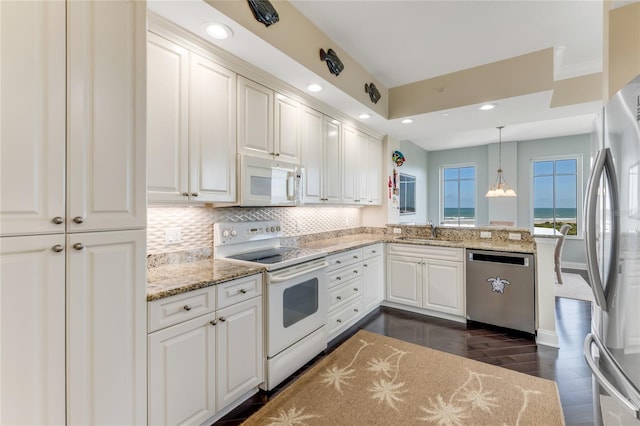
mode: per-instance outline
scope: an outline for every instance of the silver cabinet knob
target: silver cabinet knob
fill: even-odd
[[[376,250],[372,250],[373,255],[374,254],[378,252]]]
[[[64,219],[63,218],[58,216],[59,217],[55,217],[52,219],[52,223],[57,224],[62,224],[64,223]]]
[[[184,305],[183,308],[185,311],[189,311],[193,309],[192,308],[191,306],[187,304],[188,305]]]
[[[248,291],[244,289],[240,289],[239,292],[242,294],[246,294],[247,292]]]
[[[224,317],[220,317],[219,320],[221,322],[225,322],[226,320],[226,318]]]
[[[338,280],[341,280],[341,278],[342,277],[338,276],[337,275],[336,280],[340,281]]]
[[[189,193],[185,192],[184,193],[183,191],[182,196],[187,197],[189,196]]]
[[[353,288],[354,291],[357,292],[360,290],[357,288]]]
[[[65,248],[61,245],[54,245],[52,248],[53,251],[57,253],[62,252],[64,249]]]
[[[280,156],[280,153],[275,153],[275,156],[278,157]]]
[[[363,264],[363,267],[368,267],[368,264]]]
[[[340,296],[336,296],[337,301],[338,300],[342,300],[342,297]]]
[[[356,274],[358,273],[358,270],[354,270],[353,273]]]
[[[83,244],[78,242],[73,245],[73,248],[76,250],[82,250],[84,249],[84,245]]]
[[[217,321],[213,320],[209,322],[211,323],[210,324],[213,326],[215,326],[217,323]]]
[[[337,319],[336,321],[337,323],[341,323],[343,321],[341,319]]]
[[[340,260],[336,260],[336,264],[341,264],[341,261]]]
[[[358,259],[358,256],[356,255],[353,256],[354,259]]]
[[[354,308],[354,312],[356,312],[356,313],[360,311],[358,310],[360,309]]]
[[[73,222],[77,224],[82,224],[84,222],[84,218],[80,216],[73,218]]]
[[[198,193],[194,193],[196,192],[190,194],[192,195],[190,196],[194,197],[198,197]]]

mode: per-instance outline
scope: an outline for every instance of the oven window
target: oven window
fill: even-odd
[[[319,283],[317,277],[293,286],[284,290],[283,297],[283,327],[286,328],[316,313],[318,309],[318,305]]]

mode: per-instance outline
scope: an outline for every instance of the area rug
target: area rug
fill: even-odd
[[[555,291],[555,296],[589,301],[593,301],[593,296],[591,288],[581,275],[570,273],[563,273],[562,276],[563,280],[563,284],[558,284],[557,281],[554,285]]]
[[[304,374],[247,420],[243,425],[410,425],[416,424],[453,425],[564,425],[564,419],[555,382],[453,355],[361,330]]]

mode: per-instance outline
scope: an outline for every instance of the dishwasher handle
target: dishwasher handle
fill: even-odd
[[[480,252],[468,251],[468,261],[473,262],[478,262],[497,263],[513,265],[518,266],[529,267],[529,258],[526,256],[519,256],[495,254]]]

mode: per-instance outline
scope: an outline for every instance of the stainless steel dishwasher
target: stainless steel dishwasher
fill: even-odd
[[[466,311],[468,320],[480,322],[535,334],[535,277],[534,258],[533,254],[492,251],[485,250],[466,250]]]

